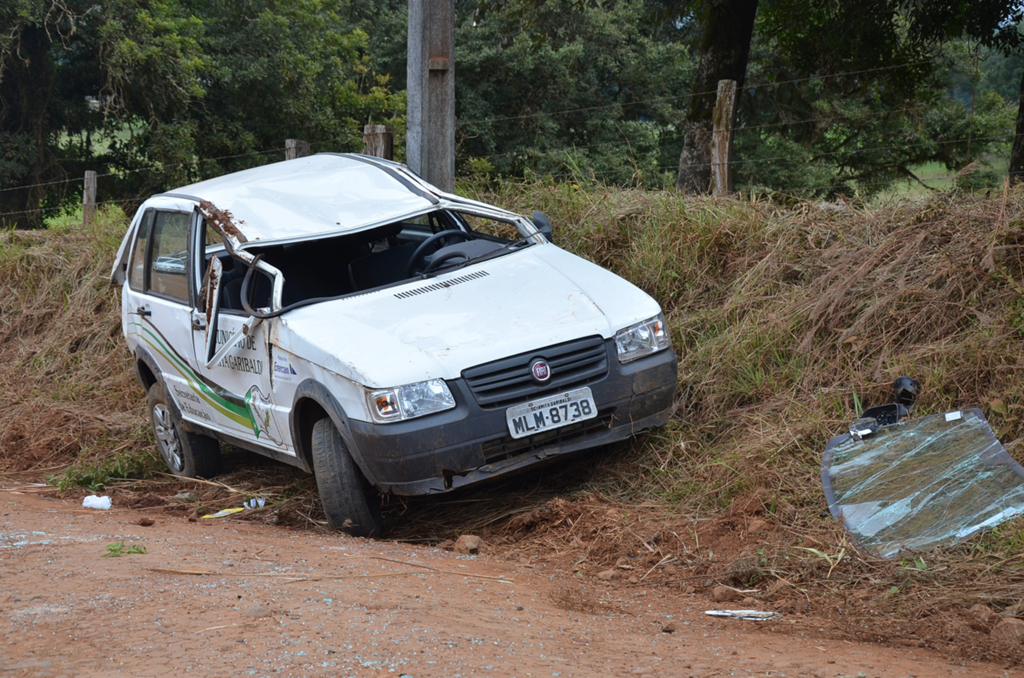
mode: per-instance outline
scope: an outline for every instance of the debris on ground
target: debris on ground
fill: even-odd
[[[779,618],[783,615],[775,612],[752,610],[707,610],[705,614],[716,617],[729,618],[756,621],[761,621]]]
[[[895,402],[869,408],[849,428],[849,433],[834,437],[826,446],[821,469],[822,482],[830,511],[862,548],[877,556],[891,558],[908,551],[922,551],[956,543],[977,532],[988,529],[1024,513],[1024,469],[1004,450],[980,409],[959,410],[905,420],[921,388],[915,380],[900,376],[893,384]]]
[[[876,555],[891,558],[907,551],[930,550],[957,542],[981,530],[988,529],[1024,513],[1024,469],[1012,459],[999,442],[979,408],[916,418],[881,428],[858,441],[852,433],[838,436],[827,445],[821,475],[831,511],[861,547]]]
[[[222,509],[212,514],[202,516],[203,519],[214,519],[226,517],[243,511],[246,509],[239,507],[234,508],[230,508]]]
[[[112,504],[110,497],[106,496],[89,495],[83,499],[83,503],[82,504],[83,508],[89,508],[103,510],[108,510],[111,508]]]

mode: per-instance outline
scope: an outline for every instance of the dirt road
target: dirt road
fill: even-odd
[[[991,664],[955,665],[929,650],[887,648],[830,639],[794,619],[770,624],[707,618],[708,599],[700,596],[665,596],[609,582],[571,578],[525,560],[509,561],[496,556],[462,556],[432,548],[314,533],[224,519],[195,521],[138,510],[84,510],[77,503],[28,494],[0,492],[0,676],[411,676],[415,678],[475,676],[565,677],[576,676],[1024,676],[1022,672]],[[123,551],[143,545],[148,553],[104,558],[108,544],[124,541]]]

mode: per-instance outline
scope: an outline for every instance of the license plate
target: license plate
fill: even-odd
[[[585,387],[512,407],[506,411],[506,416],[508,428],[513,438],[521,438],[597,417],[597,409],[590,389]]]

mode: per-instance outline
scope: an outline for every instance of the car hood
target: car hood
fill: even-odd
[[[458,378],[464,369],[504,357],[587,336],[612,337],[617,329],[657,314],[660,308],[653,299],[620,277],[546,243],[432,278],[296,309],[278,318],[273,342],[282,349],[347,378],[370,387],[388,387],[434,378]]]

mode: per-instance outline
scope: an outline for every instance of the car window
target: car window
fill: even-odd
[[[149,270],[149,291],[185,302],[188,298],[188,286],[186,278],[188,230],[190,219],[190,214],[175,212],[157,212],[153,223],[151,254],[148,266]]]
[[[518,228],[512,224],[467,214],[463,213],[459,213],[459,217],[464,221],[473,232],[482,234],[506,240],[515,240],[519,238],[520,234]]]
[[[440,210],[415,217],[403,219],[400,223],[401,231],[398,239],[420,241],[439,231],[453,228],[448,218]]]
[[[140,292],[144,290],[144,266],[146,250],[154,214],[154,210],[147,210],[143,216],[138,229],[130,262],[128,283],[131,288]]]
[[[207,220],[203,219],[202,224],[203,243],[205,254],[209,255],[213,252],[223,250],[224,246],[222,237]]]

